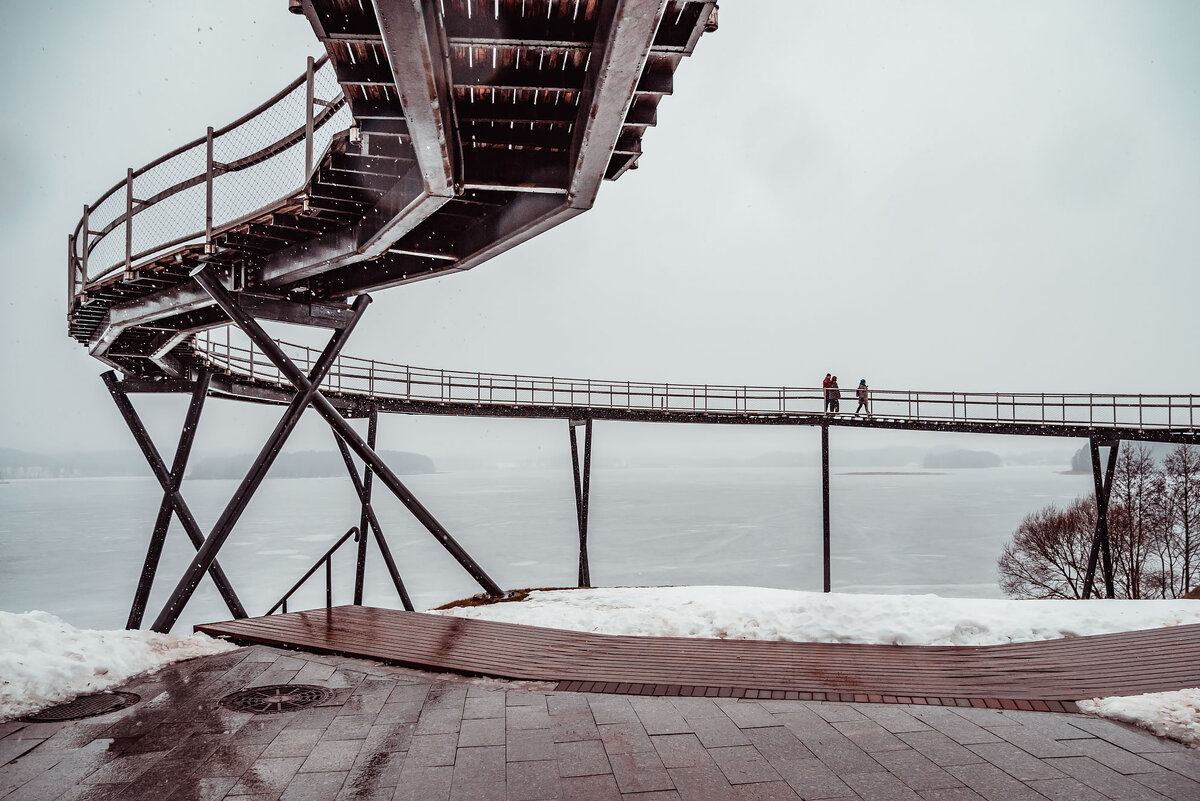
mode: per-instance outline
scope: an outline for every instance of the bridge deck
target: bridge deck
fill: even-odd
[[[651,695],[705,696],[930,704],[1052,711],[1075,711],[1075,699],[1183,689],[1195,685],[1200,673],[1200,626],[1185,626],[1070,639],[978,647],[929,647],[612,636],[357,606],[344,606],[196,626],[198,631],[248,642],[375,659],[409,667],[512,679],[554,681],[564,690]]]

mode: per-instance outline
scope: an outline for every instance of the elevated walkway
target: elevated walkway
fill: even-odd
[[[825,590],[829,590],[829,428],[837,426],[1077,437],[1088,439],[1100,512],[1084,586],[1090,594],[1100,557],[1106,592],[1114,592],[1105,515],[1119,441],[1200,442],[1196,396],[945,392],[872,390],[869,417],[822,413],[820,390],[567,379],[430,370],[340,356],[375,291],[473,267],[592,207],[602,184],[637,166],[646,129],[657,124],[659,103],[674,91],[674,73],[718,22],[715,0],[496,0],[484,3],[430,0],[290,0],[288,8],[304,15],[327,53],[265,104],[126,175],[89,206],[68,238],[67,331],[112,369],[102,377],[164,492],[127,625],[140,627],[169,524],[178,518],[197,552],[152,627],[169,631],[204,575],[213,578],[233,618],[247,614],[216,557],[303,414],[311,408],[330,424],[363,507],[357,530],[376,539],[401,599],[408,599],[371,504],[372,479],[384,485],[489,595],[504,592],[409,490],[373,449],[379,412],[557,418],[569,421],[580,541],[579,585],[588,584],[586,540],[592,421],[818,425],[823,437]],[[286,411],[210,532],[202,532],[180,491],[202,407],[210,395],[281,405]],[[188,393],[191,399],[174,458],[169,466],[143,426],[129,396],[147,392]],[[274,341],[259,321],[281,321],[329,330],[329,343],[319,352]],[[234,327],[249,344],[219,348],[211,332]],[[360,600],[368,536],[359,537],[356,599]],[[346,420],[355,416],[370,418],[366,439]],[[1108,445],[1108,470],[1102,470],[1098,449]],[[585,430],[581,470],[577,427]]]

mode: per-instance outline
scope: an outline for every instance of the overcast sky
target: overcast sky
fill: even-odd
[[[865,376],[873,388],[971,391],[1200,392],[1196,312],[1200,275],[1200,9],[1196,2],[724,2],[717,33],[704,36],[645,138],[641,168],[602,188],[594,210],[470,272],[379,293],[346,352],[400,363],[470,370],[655,381],[813,386],[830,370],[849,387]],[[65,242],[82,209],[134,167],[246,112],[303,71],[305,57],[322,53],[306,21],[288,14],[284,2],[160,2],[9,4],[0,40],[9,107],[0,124],[0,240],[3,244],[4,314],[0,316],[0,446],[37,450],[133,448],[97,376],[105,368],[65,334]],[[381,434],[385,446],[429,452],[565,450],[564,423],[388,418]],[[811,447],[815,430],[605,425],[597,429],[597,453],[622,449],[751,452]],[[255,450],[280,411],[225,402],[209,404],[200,450]],[[183,399],[138,399],[170,452]],[[845,445],[954,444],[955,438],[835,431]],[[330,448],[327,430],[310,420],[293,446]],[[996,439],[994,450],[1026,446]]]

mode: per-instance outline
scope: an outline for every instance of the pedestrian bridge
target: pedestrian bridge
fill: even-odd
[[[363,508],[357,532],[373,534],[406,607],[408,598],[370,502],[373,477],[383,483],[490,595],[502,591],[373,450],[378,412],[559,418],[569,421],[580,535],[580,585],[589,584],[586,543],[591,431],[593,420],[820,426],[825,474],[825,587],[829,588],[828,434],[831,426],[1080,437],[1090,442],[1097,497],[1104,510],[1120,440],[1198,442],[1196,396],[933,391],[871,389],[870,417],[822,413],[821,389],[661,383],[494,374],[423,368],[341,355],[374,292],[472,268],[591,208],[605,180],[616,180],[639,164],[645,130],[657,124],[661,101],[674,92],[674,73],[717,26],[716,1],[701,0],[288,0],[287,9],[304,16],[326,52],[272,98],[229,125],[213,129],[124,176],[84,210],[67,239],[67,329],[110,369],[102,377],[165,493],[128,623],[140,627],[169,523],[177,517],[198,552],[152,626],[169,631],[204,575],[211,575],[235,619],[247,616],[216,557],[302,415],[310,407],[332,427]],[[282,405],[285,412],[211,532],[201,532],[180,491],[201,408],[209,395]],[[139,420],[129,396],[148,392],[187,393],[190,403],[173,461],[169,467]],[[262,328],[265,319],[330,330],[329,344],[319,351],[276,341]],[[1106,588],[1112,592],[1104,514],[1100,514],[1086,588],[1102,553]],[[355,602],[360,604],[367,536],[359,536]],[[365,440],[346,418],[370,418]],[[581,470],[576,427],[586,429]],[[1099,447],[1109,446],[1107,474],[1101,469]]]
[[[858,404],[853,387],[844,388],[840,413],[824,414],[822,388],[642,382],[476,372],[418,367],[339,354],[321,385],[323,393],[346,414],[363,417],[372,405],[385,412],[437,415],[615,420],[731,424],[834,425],[916,430],[1155,441],[1200,444],[1200,395],[1170,395],[936,391],[869,389],[869,414],[855,414]],[[287,404],[295,393],[283,372],[243,337],[241,343],[228,329],[198,334],[191,340],[192,359],[216,374],[212,392],[232,397]],[[308,371],[318,361],[321,352],[308,346],[278,342],[288,357]],[[128,382],[127,388],[155,390],[155,385]]]

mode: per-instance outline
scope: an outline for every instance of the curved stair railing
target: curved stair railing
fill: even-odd
[[[350,128],[352,119],[328,56],[310,62],[308,70],[267,101],[228,125],[207,133],[138,169],[128,169],[126,177],[86,207],[69,239],[68,306],[100,283],[149,259],[169,255],[174,248],[202,245],[218,235],[281,207],[304,190],[320,157],[337,133]]]
[[[343,355],[338,357],[322,384],[323,391],[372,399],[446,405],[559,407],[705,415],[820,416],[823,410],[822,388],[617,381],[461,371],[426,368]],[[1191,394],[993,393],[870,389],[870,406],[873,417],[884,420],[956,423],[1054,425],[1195,431],[1200,418],[1199,396]],[[210,369],[241,379],[289,388],[289,383],[263,354],[220,333],[220,329],[197,333],[190,344],[195,356]],[[296,363],[310,370],[321,352],[310,347],[281,341],[280,345]],[[852,414],[856,403],[852,386],[842,388],[842,418]]]

